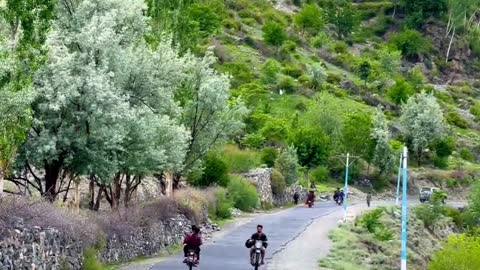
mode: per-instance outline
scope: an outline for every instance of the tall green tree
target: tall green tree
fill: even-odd
[[[346,115],[342,132],[343,145],[345,151],[355,155],[361,156],[363,159],[369,163],[372,161],[373,155],[373,150],[375,146],[371,136],[372,132],[372,119],[367,113],[359,112],[354,112]]]
[[[444,136],[445,128],[445,123],[442,110],[435,97],[430,94],[423,92],[410,98],[402,107],[402,113],[400,121],[405,131],[406,137],[411,148],[416,154],[419,167],[424,150],[436,140]]]
[[[358,15],[352,5],[350,1],[341,0],[339,1],[327,1],[326,3],[327,19],[328,23],[334,25],[337,33],[338,38],[342,39],[348,37],[354,30],[358,26],[359,20]]]
[[[365,60],[358,66],[358,68],[357,72],[359,77],[364,81],[364,85],[365,89],[367,87],[367,83],[371,75],[372,71],[372,67],[369,61]]]
[[[302,33],[309,31],[315,34],[319,31],[324,27],[324,22],[323,11],[315,4],[305,4],[302,8],[294,17],[294,21],[297,27],[301,29]]]
[[[318,129],[310,128],[301,128],[295,133],[293,140],[293,144],[296,149],[298,158],[300,165],[309,168],[313,168],[319,165],[323,165],[327,162],[331,152],[330,139],[324,132]]]
[[[299,165],[298,161],[297,152],[294,146],[290,146],[283,149],[277,158],[275,162],[275,167],[285,178],[286,184],[290,185],[294,184],[298,178],[298,173]]]

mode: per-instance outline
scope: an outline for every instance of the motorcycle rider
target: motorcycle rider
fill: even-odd
[[[296,206],[298,204],[299,196],[298,192],[295,192],[293,196],[293,199]]]
[[[338,201],[340,194],[340,189],[338,188],[334,191],[334,195],[333,197],[334,201],[338,203]]]
[[[199,227],[195,225],[192,225],[192,231],[186,235],[183,242],[184,244],[184,255],[185,259],[184,261],[185,263],[188,256],[189,249],[190,250],[194,250],[197,257],[196,262],[197,260],[197,264],[199,263],[200,259],[200,246],[203,244]]]
[[[266,252],[266,249],[268,245],[267,241],[268,241],[267,237],[263,232],[263,225],[259,225],[261,224],[257,225],[257,232],[252,235],[250,239],[250,240],[255,241],[259,240],[263,242],[263,247],[261,250],[261,264],[263,265]],[[252,247],[250,251],[250,255],[252,266],[253,264],[252,258],[253,259],[254,247]]]
[[[306,203],[307,205],[310,200],[312,203],[313,204],[315,200],[315,195],[313,190],[310,190],[307,196],[307,200]]]

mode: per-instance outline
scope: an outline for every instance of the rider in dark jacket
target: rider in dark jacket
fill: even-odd
[[[261,251],[261,254],[262,258],[261,264],[264,264],[264,260],[266,252],[266,249],[268,245],[267,241],[268,241],[267,237],[263,232],[263,225],[257,225],[257,232],[252,235],[250,239],[250,240],[255,241],[259,240],[263,242],[263,247]],[[252,260],[252,265],[253,263],[253,259],[252,257],[254,250],[253,246],[251,249],[250,255]]]

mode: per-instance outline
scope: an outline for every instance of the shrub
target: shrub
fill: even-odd
[[[282,49],[282,52],[285,54],[289,54],[294,53],[297,47],[297,45],[294,41],[290,40],[287,40],[284,45]]]
[[[442,208],[441,206],[433,204],[434,203],[429,203],[421,205],[420,205],[414,208],[414,213],[418,219],[420,219],[423,223],[426,228],[430,228],[431,229],[438,221],[441,218]]]
[[[297,65],[286,65],[283,70],[283,73],[294,78],[297,78],[301,76],[303,72],[302,68]]]
[[[319,183],[326,182],[329,178],[329,172],[327,167],[325,166],[319,166],[317,167],[311,171],[310,176],[310,181],[317,183]]]
[[[398,79],[394,82],[396,83],[390,87],[387,91],[387,95],[390,99],[392,101],[396,104],[399,105],[406,102],[410,96],[414,93],[414,90],[412,86],[403,79]]]
[[[480,237],[476,236],[471,236],[464,234],[459,235],[454,235],[450,236],[447,242],[442,245],[442,248],[434,253],[428,268],[430,270],[439,270],[462,269],[480,269]]]
[[[237,176],[232,176],[228,188],[228,192],[230,196],[234,203],[235,207],[243,211],[252,211],[257,205],[258,199],[258,195],[255,186],[241,177]]]
[[[324,25],[323,13],[321,9],[317,5],[313,4],[308,4],[303,6],[303,7],[294,17],[294,21],[297,27],[301,29],[303,34],[304,30],[315,32],[321,29]]]
[[[215,202],[209,209],[209,213],[212,218],[223,219],[227,219],[232,217],[231,207],[232,208],[233,207],[233,203],[231,199],[227,197],[227,191],[224,189],[218,189],[214,191],[215,198]]]
[[[179,190],[174,193],[174,197],[175,201],[173,202],[166,200],[161,200],[155,203],[151,203],[148,207],[145,207],[139,210],[145,213],[149,213],[153,216],[149,219],[151,219],[155,216],[162,215],[175,216],[178,206],[184,211],[190,219],[200,223],[206,220],[207,216],[205,215],[210,205],[214,203],[215,200],[214,195],[199,189],[193,188],[188,188]],[[150,213],[150,211],[154,212],[156,207],[160,211],[161,208],[163,213],[156,214]],[[165,217],[155,218],[159,220],[165,219]]]
[[[278,90],[282,90],[289,94],[294,93],[297,89],[297,84],[293,78],[288,76],[283,76],[280,80],[277,86]]]
[[[472,152],[468,149],[466,148],[462,148],[459,153],[460,153],[460,157],[465,160],[470,162],[474,160],[474,156]]]
[[[262,28],[263,34],[263,38],[267,44],[277,47],[279,47],[284,43],[287,38],[287,35],[284,30],[282,26],[274,22],[269,22]]]
[[[340,54],[347,53],[348,51],[348,46],[345,42],[341,41],[336,41],[336,42],[332,44],[332,48],[335,53]]]
[[[403,56],[408,57],[415,57],[423,54],[429,52],[432,46],[430,41],[423,36],[423,34],[417,31],[409,29],[403,31],[392,35],[389,42],[399,50],[402,52]]]
[[[382,242],[388,241],[392,241],[394,238],[394,234],[392,230],[384,226],[381,226],[376,228],[374,234],[374,238],[380,241],[384,241]]]
[[[444,207],[443,212],[444,210],[444,215],[451,218],[458,228],[463,228],[464,226],[464,217],[460,211],[460,210],[457,209],[453,207]]]
[[[247,64],[243,62],[227,62],[222,65],[218,66],[218,69],[223,72],[231,74],[233,78],[232,78],[231,82],[232,84],[232,88],[237,88],[241,85],[253,81],[254,77],[254,75],[251,67]]]
[[[282,151],[279,155],[275,162],[275,168],[279,170],[279,172],[284,176],[286,184],[290,185],[296,182],[298,177],[298,160],[296,150],[294,147],[288,147]]]
[[[205,187],[217,184],[220,186],[227,187],[229,179],[228,174],[228,167],[225,161],[221,158],[215,153],[211,153],[207,155],[204,164],[204,170],[202,176],[197,183],[193,183],[197,186]]]
[[[480,102],[475,102],[475,104],[471,106],[470,111],[475,117],[475,118],[478,122],[480,119]]]
[[[340,83],[341,81],[341,76],[335,73],[327,73],[327,76],[326,81],[331,84],[335,85]]]
[[[459,185],[458,184],[458,183],[456,179],[447,179],[446,184],[447,188],[453,188]]]
[[[229,145],[225,147],[224,151],[221,156],[228,166],[229,172],[234,173],[239,173],[246,172],[257,167],[261,164],[260,157],[259,153],[255,151],[246,149],[247,150],[241,150],[237,148],[239,147]]]
[[[456,111],[451,111],[447,113],[446,118],[447,122],[460,128],[465,129],[469,128],[469,123]]]
[[[321,48],[325,46],[330,40],[328,36],[325,32],[319,32],[316,36],[310,39],[310,43],[313,47],[317,48]]]
[[[97,255],[98,253],[99,252],[95,249],[93,248],[89,248],[83,251],[83,268],[81,269],[88,270],[105,270],[104,266],[100,262]]]
[[[281,70],[281,66],[280,65],[276,60],[272,59],[267,59],[263,66],[262,67],[262,80],[264,83],[268,83],[272,84],[276,83],[278,78],[278,74]]]
[[[265,138],[262,134],[258,133],[252,133],[254,134],[250,134],[245,137],[242,142],[243,145],[252,148],[257,149],[261,148],[264,144],[265,142]]]
[[[456,145],[455,139],[453,136],[449,136],[438,140],[434,143],[435,152],[436,156],[441,157],[447,157],[451,155],[455,149],[455,143]]]
[[[278,156],[278,150],[275,148],[271,147],[267,147],[262,150],[261,157],[262,163],[267,165],[270,169],[271,168],[273,167]]]
[[[272,191],[274,195],[279,195],[283,194],[284,190],[285,190],[286,186],[285,178],[284,177],[278,170],[274,169],[273,171],[272,169],[271,181]]]
[[[377,209],[370,211],[362,216],[360,220],[360,222],[361,226],[369,232],[371,233],[375,233],[375,230],[380,227],[383,226],[380,220],[383,214],[383,209],[381,208],[377,208]]]

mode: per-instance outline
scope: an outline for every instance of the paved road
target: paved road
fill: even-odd
[[[246,239],[250,237],[255,231],[257,224],[263,224],[265,232],[269,239],[269,244],[267,256],[267,265],[271,260],[274,254],[281,252],[289,242],[293,241],[307,229],[317,218],[328,215],[336,211],[341,211],[341,207],[337,206],[331,202],[317,202],[314,207],[310,209],[305,207],[294,208],[279,212],[260,216],[230,232],[226,236],[207,244],[202,247],[201,260],[201,265],[195,269],[202,270],[239,270],[254,269],[249,265],[248,252],[244,245]],[[178,254],[152,267],[151,269],[158,270],[182,270],[187,268],[181,263],[182,259],[182,255]],[[262,269],[267,269],[266,265]]]

